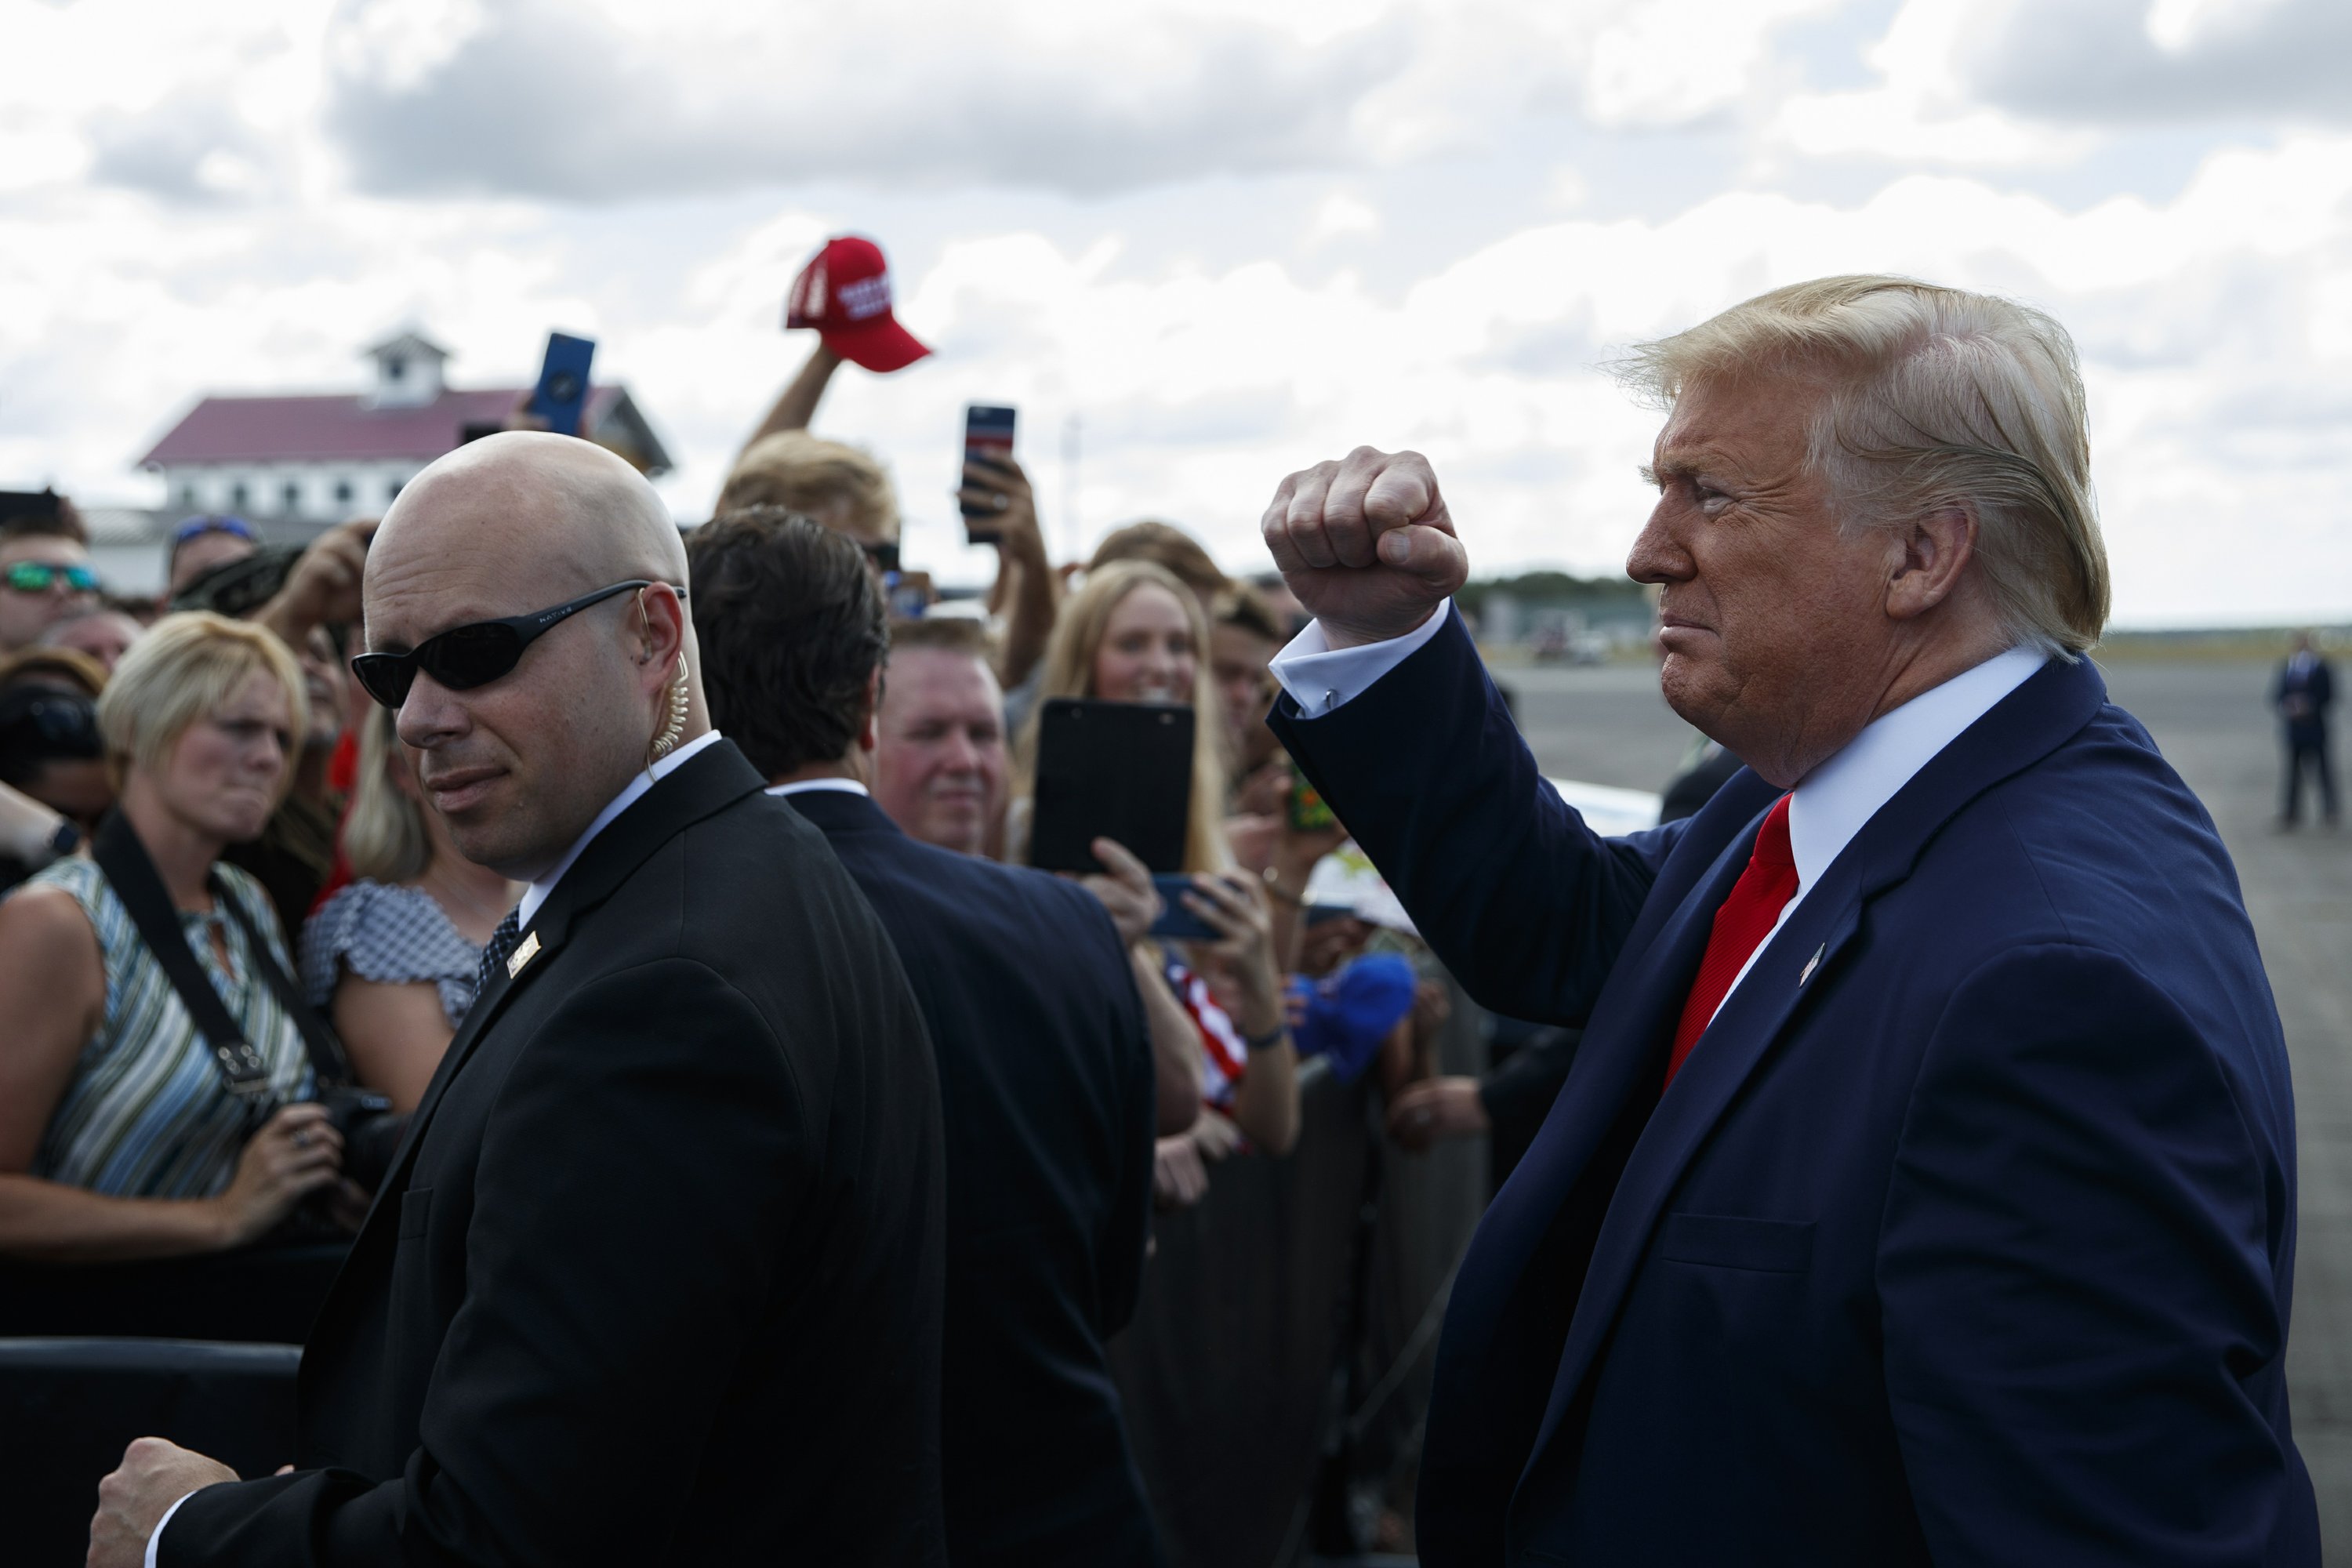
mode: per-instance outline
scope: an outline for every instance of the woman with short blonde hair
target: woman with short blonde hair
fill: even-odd
[[[168,616],[126,653],[97,705],[98,724],[120,805],[100,832],[100,857],[176,911],[186,947],[250,1049],[241,1068],[218,1059],[100,861],[76,857],[52,864],[0,903],[0,1016],[9,1020],[8,1049],[0,1052],[0,1255],[65,1261],[152,1258],[231,1248],[263,1237],[310,1194],[335,1188],[348,1203],[363,1195],[339,1176],[342,1143],[320,1104],[300,1027],[268,984],[264,966],[289,967],[275,912],[258,884],[220,858],[227,846],[255,838],[284,795],[306,717],[301,671],[271,633],[205,612]]]
[[[126,655],[98,698],[98,721],[118,789],[132,766],[154,766],[195,721],[216,713],[257,675],[274,681],[289,704],[291,735],[299,738],[307,729],[309,709],[299,661],[274,635],[259,627],[206,612],[190,612],[164,617]],[[280,798],[290,783],[290,769],[281,773],[277,794]]]

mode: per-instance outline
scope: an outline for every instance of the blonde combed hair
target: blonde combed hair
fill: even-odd
[[[814,436],[803,430],[790,430],[763,437],[743,451],[721,490],[714,515],[720,516],[756,506],[774,506],[823,520],[832,502],[845,501],[856,526],[877,537],[897,538],[900,526],[892,481],[879,462],[863,449]]]
[[[1045,655],[1037,704],[1023,729],[1015,760],[1015,796],[1034,798],[1039,715],[1046,699],[1096,697],[1093,670],[1113,612],[1132,592],[1148,585],[1164,589],[1183,608],[1194,643],[1194,681],[1191,705],[1195,716],[1192,784],[1183,870],[1193,873],[1221,870],[1228,864],[1221,815],[1225,791],[1225,770],[1219,745],[1222,728],[1209,664],[1207,623],[1197,598],[1167,568],[1140,559],[1115,562],[1087,574],[1082,587],[1065,602]]]
[[[1845,527],[1892,526],[1957,509],[1976,521],[1975,556],[1997,615],[2012,640],[2073,658],[2097,643],[2110,609],[2110,577],[2090,479],[2086,399],[2073,340],[2052,316],[2015,301],[1888,275],[1822,278],[1759,295],[1676,335],[1638,345],[1615,368],[1623,382],[1664,406],[1695,384],[1789,371],[1825,374],[1829,385],[1810,430],[1809,462],[1828,482]]]
[[[307,731],[308,714],[304,679],[295,657],[273,634],[258,626],[198,610],[165,616],[128,648],[97,703],[97,717],[109,770],[118,790],[131,769],[156,772],[189,726],[223,710],[254,674],[267,674],[278,683],[288,700],[292,735],[299,737]],[[292,784],[294,757],[289,753],[280,782],[280,796]]]
[[[359,730],[358,774],[341,836],[345,855],[354,877],[389,884],[407,883],[423,876],[431,861],[432,844],[422,805],[399,788],[391,771],[410,766],[397,738],[393,712],[373,704]]]

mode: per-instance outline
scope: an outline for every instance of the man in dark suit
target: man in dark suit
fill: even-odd
[[[2339,816],[2330,754],[2328,710],[2334,700],[2332,668],[2317,652],[2310,633],[2298,635],[2294,651],[2280,668],[2273,687],[2272,704],[2281,716],[2284,730],[2286,764],[2281,823],[2290,829],[2299,825],[2302,785],[2306,769],[2316,771],[2324,822],[2334,826]]]
[[[163,1564],[708,1563],[779,1560],[897,1565],[941,1563],[936,1426],[944,1194],[938,1089],[919,1013],[887,936],[817,835],[709,724],[685,606],[686,559],[665,506],[632,468],[584,441],[514,433],[464,447],[410,482],[374,538],[364,582],[368,653],[353,668],[418,754],[421,783],[465,854],[530,885],[484,958],[485,988],[442,1061],[303,1354],[296,1472],[242,1483],[212,1460],[143,1438],[102,1485],[90,1562]]]
[[[775,508],[721,516],[692,542],[693,611],[714,718],[786,800],[822,831],[897,943],[929,1029],[946,1119],[948,1188],[942,1461],[950,1558],[960,1568],[1108,1568],[1154,1563],[1159,1555],[1139,1473],[1129,1456],[1103,1345],[1134,1310],[1147,1237],[1155,1125],[1154,1066],[1126,942],[1096,897],[1067,881],[922,843],[897,826],[867,793],[887,638],[883,600],[855,542]]]
[[[1264,522],[1276,561],[1318,620],[1279,661],[1282,735],[1474,998],[1506,1015],[1584,1027],[1573,1068],[1535,1144],[1488,1211],[1458,1274],[1441,1343],[1419,1492],[1420,1554],[1432,1568],[1502,1563],[2317,1563],[2315,1501],[2292,1437],[2284,1366],[2295,1226],[2294,1127],[2284,1044],[2231,865],[2206,813],[2081,656],[2105,620],[2107,574],[2090,502],[2081,385],[2063,329],[2021,305],[1898,279],[1846,278],[1790,287],[1635,353],[1634,376],[1670,408],[1650,471],[1661,496],[1629,559],[1633,577],[1662,585],[1663,689],[1678,712],[1748,763],[1696,816],[1621,839],[1599,838],[1546,787],[1446,602],[1467,562],[1428,463],[1366,449],[1286,480]]]

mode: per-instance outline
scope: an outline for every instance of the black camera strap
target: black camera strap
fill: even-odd
[[[247,1038],[190,948],[177,911],[152,858],[120,810],[109,814],[92,840],[92,856],[206,1042],[227,1089],[257,1113],[266,1112],[275,1100],[261,1055]],[[305,1002],[274,958],[267,939],[215,872],[208,879],[215,902],[243,931],[254,966],[303,1037],[313,1072],[321,1088],[351,1082],[348,1057],[330,1026]]]

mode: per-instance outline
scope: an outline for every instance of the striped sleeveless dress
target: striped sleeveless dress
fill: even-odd
[[[52,864],[25,884],[59,886],[76,900],[97,933],[105,973],[104,1021],[77,1059],[74,1075],[43,1132],[29,1174],[113,1196],[184,1199],[214,1196],[230,1184],[240,1152],[259,1121],[226,1088],[206,1042],[96,863],[75,857]],[[210,915],[182,911],[183,930],[201,968],[259,1055],[281,1103],[313,1097],[312,1075],[300,1033],[257,972],[242,929],[217,909]],[[274,910],[257,881],[225,862],[215,867],[222,881],[266,937],[281,968],[288,963]],[[212,940],[215,926],[224,933],[230,963],[221,967]]]

